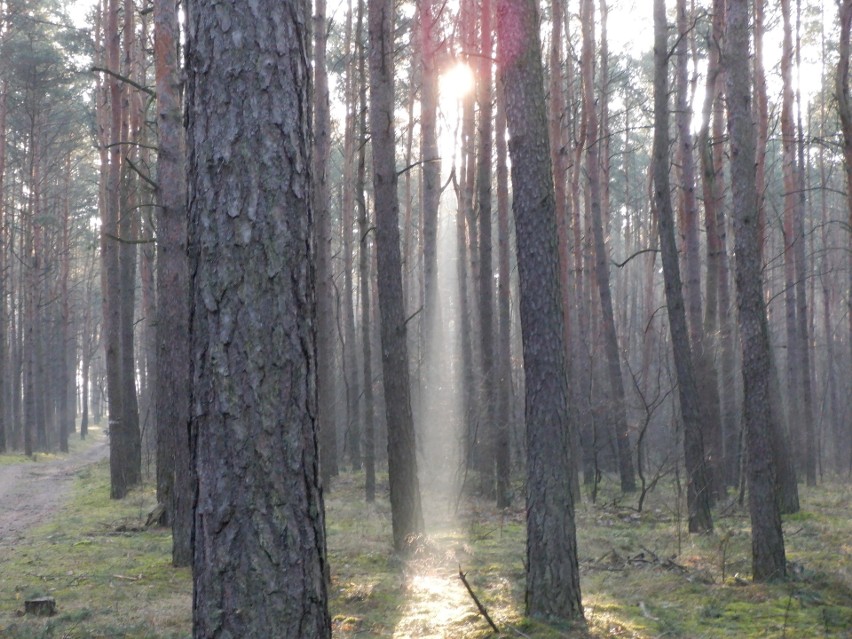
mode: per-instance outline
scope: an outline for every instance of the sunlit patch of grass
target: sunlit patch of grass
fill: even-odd
[[[345,620],[355,614],[362,623],[353,631],[337,628],[336,637],[427,637],[442,622],[449,636],[468,639],[493,635],[464,591],[456,598],[446,598],[453,570],[461,567],[488,613],[508,636],[524,636],[534,639],[628,637],[636,639],[667,637],[722,639],[769,637],[847,637],[852,624],[852,589],[849,582],[852,525],[849,520],[850,496],[838,485],[802,490],[803,513],[784,519],[792,578],[778,583],[753,584],[750,579],[750,526],[747,512],[734,503],[724,502],[715,514],[716,532],[708,535],[688,535],[683,505],[678,509],[674,486],[661,484],[647,499],[643,513],[634,511],[635,500],[610,489],[600,491],[598,504],[582,503],[576,510],[582,586],[587,625],[584,631],[524,617],[525,522],[521,503],[507,511],[498,511],[488,503],[474,499],[463,503],[455,530],[429,531],[425,544],[432,563],[417,557],[405,567],[390,554],[390,517],[384,506],[365,507],[361,501],[359,476],[353,475],[338,480],[327,502],[333,575],[339,562],[348,567],[345,578],[332,599],[332,612]],[[422,625],[423,613],[432,602],[445,608]],[[375,554],[389,558],[379,571],[366,560]],[[440,616],[453,617],[446,607],[457,606],[457,626]],[[384,600],[375,594],[396,587],[400,589]],[[446,561],[444,572],[436,576],[434,565]],[[376,606],[371,613],[362,610],[364,600]],[[355,528],[354,540],[345,536]],[[383,618],[384,625],[369,621]]]
[[[792,578],[778,583],[751,584],[749,515],[735,504],[723,503],[715,514],[716,532],[708,535],[687,535],[684,510],[678,508],[674,486],[662,484],[648,498],[643,513],[634,512],[635,500],[605,486],[596,505],[584,502],[576,508],[582,591],[587,623],[584,629],[524,617],[525,529],[523,503],[502,511],[483,500],[464,498],[457,518],[431,515],[431,526],[408,560],[393,554],[386,476],[380,476],[376,503],[364,503],[362,474],[342,473],[326,495],[331,609],[335,639],[408,638],[482,639],[495,636],[457,576],[461,569],[483,606],[505,635],[535,639],[672,638],[697,639],[813,637],[843,639],[852,627],[852,522],[852,495],[847,487],[829,484],[815,489],[802,488],[802,513],[785,517],[784,528]],[[102,463],[79,471],[70,506],[54,521],[31,532],[27,540],[14,548],[0,548],[0,635],[3,639],[64,638],[182,639],[190,635],[190,570],[171,568],[169,531],[141,529],[154,503],[153,487],[138,490],[122,501],[108,500],[108,464]],[[37,594],[55,596],[60,613],[44,620],[16,616],[25,598]]]

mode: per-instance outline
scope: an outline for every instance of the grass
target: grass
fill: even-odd
[[[347,474],[335,479],[327,503],[328,544],[331,568],[330,606],[336,639],[362,639],[388,637],[483,639],[494,635],[457,577],[462,569],[476,594],[505,635],[541,639],[602,637],[713,639],[720,638],[842,638],[852,636],[852,495],[847,485],[827,484],[814,489],[802,488],[802,512],[785,518],[784,527],[792,578],[775,584],[751,584],[748,515],[735,506],[716,516],[715,534],[687,536],[677,513],[671,486],[661,486],[649,497],[645,511],[638,514],[614,492],[601,492],[598,505],[583,503],[577,513],[583,595],[587,624],[583,631],[524,618],[524,517],[521,508],[501,512],[482,502],[466,503],[462,517],[453,518],[449,507],[440,503],[429,512],[430,535],[420,540],[414,559],[404,563],[390,551],[390,516],[385,483],[380,482],[378,502],[367,505],[361,499],[361,475]],[[188,570],[170,566],[170,535],[164,530],[143,530],[142,523],[154,504],[153,490],[145,487],[119,503],[108,499],[108,465],[103,462],[78,473],[69,507],[53,522],[33,530],[26,543],[13,548],[0,547],[0,636],[4,639],[152,638],[183,639],[190,635],[191,577]],[[59,614],[46,620],[19,616],[25,597],[44,594],[56,597]]]

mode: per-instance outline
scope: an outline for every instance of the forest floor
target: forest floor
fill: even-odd
[[[579,629],[546,624],[524,618],[524,512],[519,498],[515,508],[499,511],[485,502],[463,500],[456,516],[456,497],[433,495],[431,485],[423,486],[428,535],[419,540],[413,559],[402,561],[390,550],[390,519],[386,483],[380,482],[376,503],[362,502],[362,475],[345,474],[335,479],[326,500],[329,557],[332,571],[330,603],[335,639],[483,639],[497,636],[480,613],[459,577],[461,570],[503,636],[531,639],[671,638],[852,638],[852,489],[846,484],[827,482],[815,489],[802,487],[802,512],[785,518],[784,527],[791,578],[775,584],[757,585],[750,583],[748,514],[733,502],[715,511],[716,532],[695,537],[686,534],[682,502],[674,485],[660,485],[637,513],[635,496],[623,498],[605,485],[595,505],[584,501],[576,513],[586,628]],[[155,502],[153,486],[146,486],[122,501],[108,500],[109,468],[105,459],[105,438],[95,429],[89,442],[75,443],[69,456],[40,456],[34,461],[0,455],[0,639],[187,639],[191,630],[191,578],[189,570],[170,566],[170,532],[143,526]],[[23,615],[24,598],[44,595],[55,597],[59,614],[46,620]]]
[[[50,520],[64,504],[76,474],[85,467],[108,456],[108,440],[95,430],[96,435],[89,443],[81,442],[75,437],[69,444],[71,451],[68,456],[37,454],[31,459],[21,456],[3,456],[4,463],[0,464],[0,546],[9,546],[20,543],[29,529]]]

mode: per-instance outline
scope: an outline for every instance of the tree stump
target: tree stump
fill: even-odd
[[[39,597],[25,600],[25,614],[43,617],[53,616],[56,612],[56,600],[52,597]]]

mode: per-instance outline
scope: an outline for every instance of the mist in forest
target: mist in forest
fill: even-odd
[[[419,409],[415,418],[418,438],[418,464],[427,532],[444,522],[455,512],[464,472],[461,453],[462,437],[462,413],[459,329],[460,324],[458,302],[459,297],[457,271],[458,252],[455,225],[455,211],[449,207],[449,197],[443,197],[439,214],[437,241],[437,272],[438,306],[431,315],[430,326],[423,326],[423,354],[420,373],[421,385]]]

